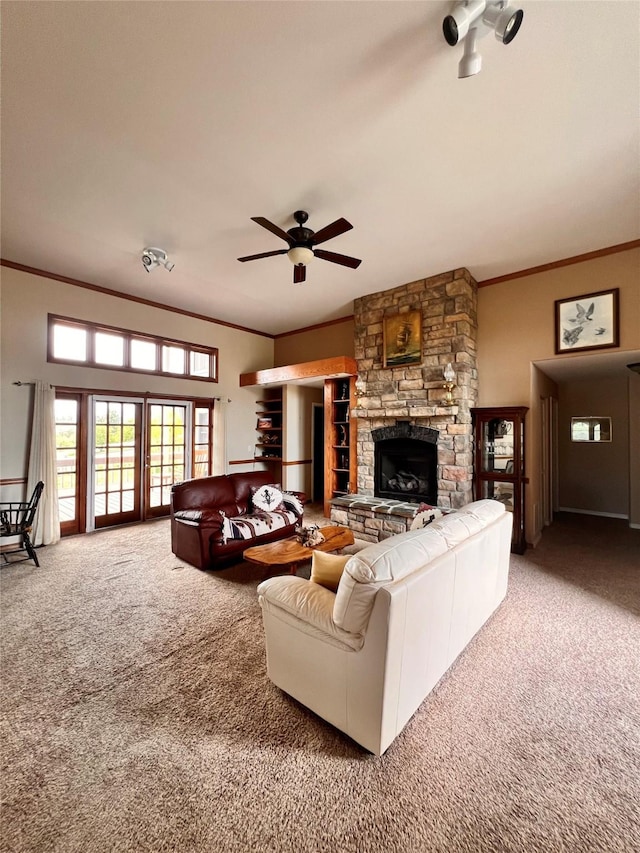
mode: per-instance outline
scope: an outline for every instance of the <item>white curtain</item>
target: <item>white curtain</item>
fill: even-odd
[[[58,506],[56,452],[55,417],[55,387],[38,380],[35,384],[33,415],[26,499],[30,498],[34,488],[41,479],[44,483],[44,490],[40,500],[31,539],[35,545],[45,545],[57,543],[60,538],[60,530]]]

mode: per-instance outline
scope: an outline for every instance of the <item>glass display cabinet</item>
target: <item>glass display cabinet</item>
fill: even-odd
[[[528,481],[525,475],[525,417],[528,407],[471,408],[474,431],[474,499],[487,498],[497,500],[504,504],[507,510],[513,513],[512,551],[521,554],[526,550],[524,488]]]

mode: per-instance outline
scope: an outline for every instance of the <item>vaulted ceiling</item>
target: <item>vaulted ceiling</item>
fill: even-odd
[[[353,298],[465,265],[478,281],[632,240],[640,236],[639,106],[640,3],[523,0],[524,23],[512,45],[502,45],[490,34],[479,40],[483,71],[467,80],[456,77],[461,48],[449,48],[442,35],[442,18],[452,8],[449,2],[321,2],[10,2],[2,2],[2,255],[5,259],[274,334],[351,314]],[[322,247],[364,260],[356,271],[315,258],[302,285],[292,284],[292,267],[285,255],[239,264],[239,256],[283,248],[283,242],[249,219],[261,215],[287,230],[297,209],[308,210],[315,231],[343,216],[355,227]],[[145,245],[165,248],[176,267],[145,272],[139,258]]]

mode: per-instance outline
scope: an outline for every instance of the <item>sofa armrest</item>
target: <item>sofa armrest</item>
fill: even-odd
[[[178,523],[197,528],[203,531],[206,535],[208,540],[211,537],[216,544],[224,544],[224,526],[225,518],[224,514],[217,510],[213,509],[186,509],[177,511],[173,515],[173,520]]]
[[[268,579],[259,584],[257,589],[260,603],[264,613],[268,613],[297,629],[340,648],[356,651],[362,647],[364,640],[363,635],[350,633],[339,627],[333,622],[333,611],[335,600],[335,594],[324,587],[303,578],[294,576],[276,576]]]

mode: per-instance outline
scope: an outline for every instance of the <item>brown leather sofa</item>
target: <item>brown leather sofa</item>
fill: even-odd
[[[284,493],[285,501],[284,507],[273,512],[255,511],[252,505],[252,492],[261,486],[273,483],[272,473],[261,471],[193,479],[174,484],[171,491],[171,533],[172,551],[179,558],[201,569],[217,569],[242,558],[243,551],[255,545],[263,544],[293,535],[297,525],[301,523],[304,495],[298,492]]]

